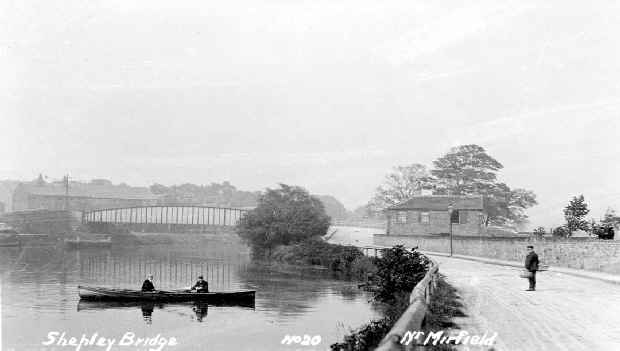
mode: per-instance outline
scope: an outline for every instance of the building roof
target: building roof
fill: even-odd
[[[141,200],[152,200],[159,197],[152,193],[148,187],[132,187],[124,184],[118,185],[114,185],[110,183],[98,182],[83,183],[81,182],[70,182],[69,187],[69,196],[100,198],[132,199]],[[65,186],[64,182],[43,183],[37,182],[31,182],[29,183],[22,183],[17,187],[15,191],[26,192],[24,193],[47,196],[65,196]]]
[[[388,210],[436,210],[447,211],[450,204],[454,210],[483,210],[483,196],[468,196],[446,195],[431,195],[427,196],[415,196],[408,200],[396,205],[389,207]]]

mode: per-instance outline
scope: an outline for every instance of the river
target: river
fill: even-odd
[[[247,249],[237,243],[211,237],[184,243],[101,249],[68,249],[62,244],[16,248],[0,248],[2,339],[3,350],[76,350],[76,347],[58,345],[59,338],[50,332],[64,333],[65,339],[97,336],[116,340],[113,350],[149,349],[145,347],[118,346],[124,336],[126,342],[140,338],[159,338],[153,343],[165,343],[162,350],[328,350],[331,343],[341,341],[344,335],[382,314],[368,303],[370,296],[358,289],[355,283],[331,278],[329,273],[315,270],[258,264],[251,261]],[[254,306],[218,306],[188,303],[174,304],[134,304],[126,305],[79,302],[77,285],[94,285],[138,289],[147,273],[153,273],[156,289],[182,288],[191,285],[199,274],[205,275],[211,291],[242,289],[257,290]],[[313,337],[314,346],[281,343],[287,334]],[[106,350],[103,346],[94,345],[79,350]]]

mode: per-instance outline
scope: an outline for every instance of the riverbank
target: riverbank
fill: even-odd
[[[333,272],[341,274],[348,279],[358,280],[365,282],[369,276],[376,272],[376,267],[373,262],[373,258],[365,256],[361,250],[356,247],[327,243],[317,236],[293,245],[279,245],[266,255],[266,259],[288,264],[300,266],[318,266],[323,267]]]
[[[384,317],[380,319],[374,320],[356,330],[352,330],[350,334],[345,337],[343,342],[335,343],[330,346],[333,351],[359,351],[372,349],[376,348],[383,339],[390,331],[401,316],[409,306],[409,294],[401,293],[394,296],[394,302],[385,309]],[[431,298],[424,322],[423,327],[419,331],[426,335],[432,332],[452,329],[457,326],[452,319],[464,316],[462,304],[455,288],[448,283],[442,275],[437,281],[437,285]],[[454,350],[453,346],[445,344],[439,345],[427,344],[425,350]]]
[[[372,281],[377,285],[373,303],[387,305],[382,319],[374,320],[358,329],[354,330],[344,338],[344,342],[331,344],[331,350],[357,351],[377,348],[380,344],[382,350],[391,350],[398,346],[401,338],[409,331],[417,331],[427,335],[455,326],[451,318],[464,315],[461,310],[462,305],[456,292],[437,272],[437,265],[425,256],[413,249],[408,250],[401,246],[396,246],[385,251],[382,257],[375,260],[378,270]],[[441,343],[437,345],[427,345],[428,349],[439,350],[451,350],[453,346]],[[393,337],[400,339],[394,341]]]

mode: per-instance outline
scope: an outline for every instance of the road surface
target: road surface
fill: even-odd
[[[620,350],[620,285],[613,284],[552,272],[538,272],[537,277],[537,291],[533,292],[524,291],[528,286],[527,280],[518,277],[519,269],[512,267],[501,266],[445,257],[433,256],[440,265],[440,271],[459,292],[465,306],[465,312],[468,316],[454,320],[461,330],[465,330],[472,334],[498,333],[495,350]]]

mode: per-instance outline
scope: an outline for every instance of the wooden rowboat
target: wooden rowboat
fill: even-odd
[[[159,290],[152,292],[143,292],[139,290],[122,289],[102,287],[78,286],[80,298],[84,300],[128,301],[157,301],[161,302],[178,301],[204,301],[210,303],[240,303],[254,301],[255,295],[255,290],[244,290],[224,292],[211,292],[205,293],[191,292],[185,289],[179,290]]]

